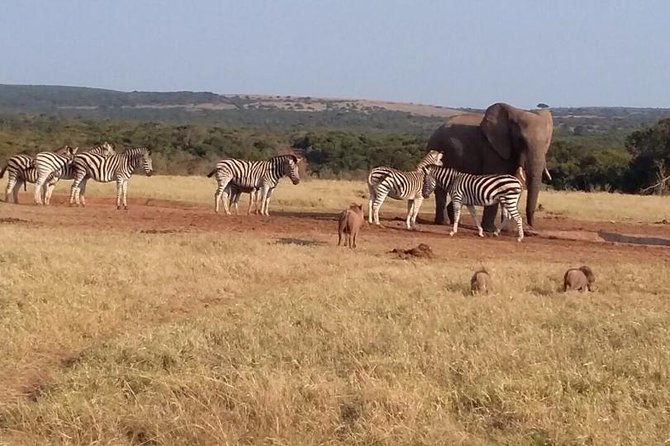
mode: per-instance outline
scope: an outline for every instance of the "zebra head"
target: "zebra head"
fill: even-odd
[[[421,169],[424,175],[423,183],[422,188],[422,195],[424,199],[430,198],[429,197],[436,187],[437,182],[435,177],[433,174],[433,166],[426,166]]]
[[[106,141],[100,146],[101,150],[101,155],[107,158],[115,154],[116,153],[113,145]]]
[[[73,148],[68,145],[66,145],[61,148],[55,151],[56,154],[61,155],[68,159],[73,159],[78,150],[78,147]]]
[[[294,155],[281,155],[273,158],[281,163],[281,175],[289,177],[294,185],[296,185],[300,182],[299,171],[299,167],[300,159]]]
[[[430,150],[419,162],[417,166],[417,170],[427,166],[443,166],[442,157],[443,159],[443,153],[437,150]]]
[[[147,148],[143,148],[142,157],[142,165],[143,169],[145,172],[146,176],[152,176],[153,172],[152,164],[151,151],[151,150]]]

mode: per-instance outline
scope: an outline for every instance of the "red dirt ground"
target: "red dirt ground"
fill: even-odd
[[[535,260],[554,260],[558,257],[572,258],[576,262],[580,259],[670,261],[670,224],[642,224],[580,221],[561,217],[540,217],[536,223],[537,234],[526,237],[522,243],[516,243],[511,232],[498,238],[489,235],[484,239],[478,238],[466,216],[458,234],[452,238],[447,236],[450,227],[429,224],[430,214],[423,214],[419,221],[419,231],[406,231],[399,215],[392,220],[383,221],[385,228],[365,227],[359,238],[361,248],[366,249],[366,239],[377,245],[387,245],[389,251],[393,248],[408,248],[421,242],[429,243],[437,254],[483,260],[513,253]],[[211,208],[203,204],[141,198],[129,199],[129,211],[116,211],[114,198],[89,198],[87,208],[68,207],[63,196],[54,196],[51,207],[35,206],[25,197],[20,205],[0,203],[0,227],[5,224],[21,224],[67,228],[89,231],[125,231],[151,234],[156,233],[208,232],[233,233],[244,232],[277,238],[331,243],[336,244],[336,213],[290,212],[275,208],[270,217],[252,216],[230,216],[216,215]]]

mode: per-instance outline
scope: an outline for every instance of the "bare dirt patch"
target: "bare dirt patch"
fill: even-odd
[[[667,261],[670,242],[670,231],[667,225],[661,224],[580,221],[564,217],[542,216],[536,220],[535,237],[528,237],[518,244],[512,231],[497,238],[488,233],[483,239],[478,237],[466,216],[457,236],[447,237],[451,226],[430,224],[430,215],[423,214],[417,232],[404,229],[404,220],[390,214],[381,226],[365,225],[360,235],[362,248],[369,249],[370,244],[386,246],[386,252],[395,247],[425,243],[451,257],[480,260],[492,259],[511,255],[536,260],[554,260],[561,257],[572,258],[586,253],[593,259],[642,258],[657,257]],[[195,203],[141,198],[129,198],[129,211],[116,210],[114,198],[89,198],[86,209],[67,206],[65,196],[55,196],[51,206],[36,206],[32,204],[0,204],[1,222],[37,224],[83,231],[114,231],[162,234],[197,232],[218,232],[223,234],[248,233],[278,237],[277,243],[311,245],[336,243],[335,221],[338,214],[325,212],[302,212],[277,208],[268,216],[249,215],[229,216],[215,214],[209,206]]]

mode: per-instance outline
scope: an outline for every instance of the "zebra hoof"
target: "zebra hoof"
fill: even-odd
[[[449,236],[452,237],[455,235],[455,231],[454,233],[453,231],[449,233]]]

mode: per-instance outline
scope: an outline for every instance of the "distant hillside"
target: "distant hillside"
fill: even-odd
[[[104,107],[143,108],[181,108],[192,111],[207,110],[277,109],[291,111],[314,112],[330,110],[352,110],[364,112],[387,111],[398,111],[423,116],[433,116],[446,117],[463,112],[457,109],[428,105],[355,99],[254,95],[220,95],[209,92],[192,92],[188,91],[172,92],[124,92],[104,89],[81,87],[22,85],[0,85],[0,110],[8,112],[13,111],[52,111],[62,109],[88,109]]]
[[[177,123],[197,122],[220,125],[240,125],[295,128],[326,128],[349,130],[396,131],[424,134],[450,116],[464,112],[480,110],[450,108],[441,106],[356,99],[252,95],[221,95],[209,92],[126,92],[94,88],[58,86],[0,85],[0,113],[42,113],[94,119],[124,119],[143,121],[163,121]],[[584,107],[580,108],[552,108],[557,129],[566,133],[603,132],[636,128],[656,122],[660,118],[670,116],[670,109],[611,107]]]

